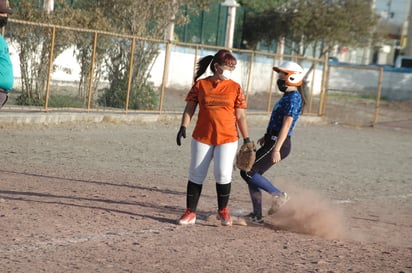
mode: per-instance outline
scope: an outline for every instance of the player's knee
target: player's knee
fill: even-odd
[[[253,171],[245,172],[247,171],[241,170],[240,173],[241,177],[243,178],[245,182],[249,183],[252,175]]]

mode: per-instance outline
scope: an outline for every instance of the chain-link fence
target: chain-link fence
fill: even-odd
[[[25,109],[41,111],[101,111],[122,112],[182,113],[185,105],[185,97],[192,85],[197,61],[202,57],[215,54],[222,47],[150,39],[106,32],[35,23],[10,19],[7,29],[3,29],[3,34],[9,44],[15,75],[15,86],[5,107],[12,111]],[[409,80],[412,73],[403,71],[386,70],[377,66],[334,65],[323,60],[248,50],[232,49],[238,61],[233,78],[242,85],[248,102],[248,114],[269,113],[282,94],[276,88],[276,75],[271,68],[286,60],[292,60],[300,63],[306,72],[305,83],[306,105],[304,115],[326,116],[328,122],[362,126],[373,126],[378,123],[393,126],[411,122],[410,89]]]
[[[334,65],[330,64],[327,69],[326,76],[325,92],[323,96],[323,105],[319,114],[326,116],[327,120],[332,123],[343,124],[354,126],[387,126],[395,128],[411,128],[412,124],[412,108],[410,80],[412,74],[411,70],[379,66],[362,66],[343,64]]]
[[[185,104],[185,97],[192,84],[197,61],[203,56],[215,54],[221,47],[157,40],[99,31],[42,24],[10,19],[4,36],[9,43],[15,75],[15,89],[11,92],[7,108],[33,108],[43,111],[67,109],[85,111],[118,111],[122,112],[139,111],[164,113],[165,112],[181,112]],[[288,55],[280,55],[248,50],[232,49],[239,61],[233,78],[241,84],[247,97],[250,113],[269,112],[281,94],[276,88],[276,73],[272,72],[272,67],[286,60],[293,60],[300,63],[308,72],[306,93],[307,101],[306,114],[319,114],[323,64],[320,60]]]
[[[324,95],[325,102],[321,109],[321,114],[325,114],[330,121],[334,123],[346,124],[358,126],[373,126],[378,122],[379,106],[382,91],[383,67],[363,66],[353,66],[349,65],[339,66],[329,65],[327,70],[326,91]]]

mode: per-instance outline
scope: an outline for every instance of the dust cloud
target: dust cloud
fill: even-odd
[[[328,239],[343,239],[345,236],[345,222],[342,209],[340,208],[330,200],[312,191],[306,190],[295,190],[289,192],[290,199],[276,214],[265,217],[265,221],[272,225],[276,229],[289,230],[294,232],[317,236]]]

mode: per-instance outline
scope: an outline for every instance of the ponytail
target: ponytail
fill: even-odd
[[[202,58],[197,62],[197,66],[196,73],[194,78],[194,82],[196,82],[200,76],[201,76],[206,72],[207,68],[212,61],[213,60],[213,56],[211,55],[209,55]]]
[[[299,92],[301,96],[302,100],[302,107],[301,114],[303,113],[305,105],[306,105],[306,99],[304,89],[302,86],[303,85],[299,86],[298,85],[297,89]]]
[[[215,73],[215,68],[214,64],[217,63],[220,65],[226,64],[231,65],[236,65],[237,61],[230,51],[225,49],[220,49],[214,56],[210,55],[204,57],[199,60],[197,64],[197,68],[194,79],[195,83],[199,78],[201,76],[206,72],[208,66],[210,65],[210,68],[213,73]]]

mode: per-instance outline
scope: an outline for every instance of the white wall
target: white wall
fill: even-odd
[[[189,89],[192,83],[195,63],[194,49],[180,49],[172,51],[170,62],[170,67],[167,79],[167,86],[172,88],[185,89]],[[332,70],[329,84],[329,88],[341,88],[345,90],[353,89],[356,90],[370,90],[377,87],[378,79],[377,71],[365,70],[341,69],[337,67]],[[382,95],[385,99],[402,100],[412,100],[412,69],[397,69],[385,68],[382,85],[383,85]],[[56,70],[52,72],[52,80],[65,81],[78,81],[80,78],[80,67],[73,55],[73,49],[68,49],[55,59],[54,66]],[[263,92],[270,91],[270,80],[272,76],[273,57],[268,56],[266,61],[263,57],[255,58],[253,65],[253,70],[251,88],[250,93]],[[156,86],[161,86],[163,75],[165,56],[164,50],[161,50],[159,55],[154,62],[149,80]],[[243,57],[239,55],[238,63],[234,72],[234,80],[238,81],[245,90],[247,87],[247,77],[250,65],[249,61],[243,61]],[[20,78],[20,63],[15,45],[10,45],[10,51],[14,69],[15,79]],[[321,89],[322,71],[322,67],[318,67],[315,71],[315,81],[313,94],[319,94]],[[215,52],[204,50],[199,52],[202,57],[211,54]],[[305,71],[308,70],[310,63],[303,65]],[[310,82],[312,79],[312,72],[308,77]],[[15,87],[20,84],[16,79]]]

